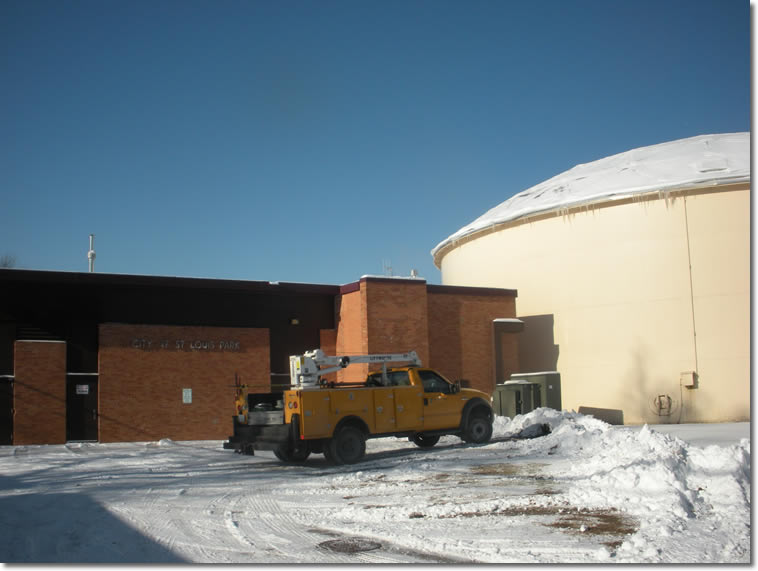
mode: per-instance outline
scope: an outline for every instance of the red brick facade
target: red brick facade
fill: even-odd
[[[346,292],[338,297],[335,304],[337,332],[336,339],[336,355],[367,354],[368,350],[367,327],[367,316],[365,310],[365,288],[361,287],[352,291]],[[348,370],[337,372],[337,382],[344,382],[365,377],[368,371],[368,365],[356,364]]]
[[[366,291],[366,301],[368,353],[388,353],[415,350],[424,365],[429,363],[429,351],[427,293],[427,284],[422,280],[399,280],[375,278],[362,281],[360,286]]]
[[[181,440],[224,439],[230,434],[232,423],[235,373],[241,377],[243,383],[264,392],[270,391],[269,334],[267,329],[250,329],[203,327],[184,327],[102,324],[100,330],[99,369],[99,390],[100,442],[155,440],[165,438]]]
[[[66,346],[65,342],[49,341],[29,341],[17,340],[14,347],[14,399],[13,440],[16,445],[33,444],[60,444],[66,442]]]
[[[493,320],[500,318],[515,318],[515,297],[508,295],[465,293],[443,293],[430,293],[429,300],[431,360],[429,364],[451,379],[467,379],[472,387],[492,394],[496,381],[501,382],[508,379],[511,372],[518,371],[517,341],[516,334],[502,335],[496,340]],[[502,355],[501,369],[508,371],[505,378],[495,379],[497,353]],[[502,350],[496,353],[495,342],[501,343]]]
[[[508,380],[511,372],[518,372],[517,334],[495,335],[494,319],[515,317],[515,292],[507,290],[475,288],[454,288],[443,286],[427,285],[425,281],[381,278],[363,278],[359,283],[347,289],[338,304],[337,354],[393,353],[414,350],[418,353],[423,365],[437,369],[450,380],[467,379],[472,387],[492,394],[496,381]],[[369,365],[356,365],[337,375],[339,383],[364,379]],[[496,368],[503,378],[496,379]],[[501,346],[496,351],[495,342]]]
[[[270,392],[272,348],[272,338],[269,328],[148,325],[99,323],[97,353],[97,439],[102,442],[134,441],[226,439],[232,431],[235,373],[252,391]],[[334,329],[316,329],[321,349],[331,356],[416,351],[424,366],[434,367],[451,380],[466,379],[475,388],[491,393],[496,385],[518,369],[517,334],[495,329],[494,319],[515,317],[515,292],[510,290],[429,285],[423,280],[379,278],[365,278],[341,288],[334,298]],[[64,342],[15,341],[14,444],[64,443],[67,439],[66,400],[67,346]],[[369,365],[355,365],[328,378],[341,382],[364,380]]]

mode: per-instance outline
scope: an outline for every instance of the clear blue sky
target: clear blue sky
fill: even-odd
[[[0,253],[15,256],[18,268],[87,272],[88,233],[96,234],[97,272],[342,284],[383,271],[383,260],[390,260],[396,276],[417,268],[430,283],[441,283],[429,252],[440,241],[508,197],[576,165],[634,148],[701,134],[750,130],[750,4],[743,0],[462,1],[430,0],[272,1],[198,0],[1,0],[0,13]]]

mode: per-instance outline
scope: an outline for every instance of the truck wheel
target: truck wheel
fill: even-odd
[[[323,448],[323,452],[324,456],[328,463],[337,465],[341,463],[338,459],[333,456],[332,448],[331,443],[333,441],[329,440],[324,443]]]
[[[345,426],[336,433],[325,449],[325,454],[328,460],[337,464],[352,464],[357,462],[362,459],[365,453],[365,437],[362,431],[352,426]],[[330,450],[326,454],[326,448]]]
[[[295,450],[285,446],[280,446],[273,450],[275,455],[280,461],[288,463],[293,462],[304,462],[309,457],[310,451],[307,447],[302,449]]]
[[[426,435],[422,433],[418,433],[413,435],[412,440],[416,445],[422,448],[429,448],[435,446],[438,442],[441,436],[435,435]]]
[[[481,413],[473,413],[469,418],[462,437],[464,441],[471,443],[479,444],[488,442],[492,436],[493,428],[492,423],[488,415]]]

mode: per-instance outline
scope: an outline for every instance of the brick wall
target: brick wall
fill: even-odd
[[[428,298],[430,367],[437,369],[450,380],[463,379],[470,381],[470,387],[489,393],[493,393],[495,382],[495,345],[493,319],[515,317],[515,294],[478,293],[461,291],[449,292],[441,288],[437,293],[434,286],[430,286]],[[502,370],[512,372],[518,370],[517,338],[515,334],[501,337]]]
[[[361,287],[366,291],[366,302],[368,345],[369,353],[395,353],[416,350],[424,366],[428,366],[430,356],[429,351],[427,306],[427,291],[426,282],[422,280],[406,280],[373,278],[367,278],[361,281]]]
[[[365,308],[365,289],[361,287],[339,295],[335,305],[337,329],[336,342],[336,355],[342,355],[368,354],[367,337],[367,324]],[[357,364],[337,373],[337,382],[347,382],[365,378],[368,371],[368,366],[363,364]]]
[[[496,352],[493,321],[498,318],[515,318],[515,291],[472,288],[453,288],[445,286],[427,286],[426,281],[378,278],[368,277],[350,287],[337,303],[338,323],[336,354],[392,353],[416,350],[424,366],[436,368],[451,380],[464,378],[470,381],[471,387],[490,393],[494,390],[496,362],[496,355],[501,356],[498,370],[507,375],[518,370],[518,347],[517,334],[499,335],[497,341],[499,346]],[[368,365],[355,365],[337,375],[340,382],[362,380],[368,371]]]
[[[263,392],[270,391],[269,329],[130,325],[109,323],[99,325],[99,392],[100,442],[157,440],[163,438],[182,440],[226,439],[231,434],[234,396],[234,373],[241,375],[242,382]],[[191,403],[183,403],[184,389],[191,389]]]
[[[65,342],[27,341],[16,341],[14,345],[14,400],[13,443],[17,445],[32,444],[60,444],[66,442],[66,346]]]
[[[320,349],[327,355],[337,355],[337,331],[333,329],[320,330]],[[337,375],[335,372],[324,377],[327,382],[333,382],[337,380]]]

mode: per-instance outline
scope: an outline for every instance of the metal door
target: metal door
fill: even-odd
[[[98,388],[97,375],[67,375],[67,441],[98,441],[98,413],[97,409],[98,395]]]
[[[12,445],[13,423],[13,381],[12,377],[4,376],[0,376],[0,445]]]

